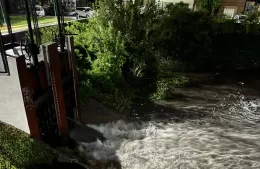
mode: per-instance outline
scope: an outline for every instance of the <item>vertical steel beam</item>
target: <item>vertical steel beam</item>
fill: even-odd
[[[12,31],[11,23],[9,13],[10,15],[9,5],[10,7],[9,2],[8,0],[1,0],[1,4],[0,4],[2,8],[4,15],[5,20],[9,36],[10,35],[12,39],[12,43],[14,46],[14,39]]]
[[[37,56],[39,52],[39,48],[38,47],[35,43],[34,40],[33,31],[31,23],[31,18],[29,17],[31,17],[28,1],[26,0],[24,0],[26,13],[26,17],[28,26],[29,38],[30,36],[29,52],[32,55],[34,66],[36,66],[37,68],[38,64],[38,56]]]
[[[4,73],[5,73],[9,74],[10,72],[7,58],[6,54],[3,40],[1,32],[0,33],[0,51],[4,67],[5,71]]]
[[[55,6],[57,15],[58,27],[59,33],[58,40],[60,47],[61,52],[63,52],[65,47],[65,42],[64,27],[63,29],[64,23],[63,25],[64,20],[62,15],[63,15],[62,9],[61,6],[60,0],[54,0],[55,2]]]

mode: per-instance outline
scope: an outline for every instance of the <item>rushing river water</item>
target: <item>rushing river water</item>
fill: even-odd
[[[100,125],[90,125],[94,128],[102,133],[108,139],[103,143],[100,141],[88,144],[82,144],[79,149],[85,157],[104,161],[109,160],[117,160],[121,164],[121,168],[126,169],[220,169],[243,169],[260,168],[260,100],[251,97],[249,98],[239,94],[235,95],[231,94],[222,98],[210,108],[205,108],[209,116],[202,118],[188,119],[178,123],[173,117],[169,116],[165,120],[155,119],[140,123],[126,123],[122,121]],[[197,111],[205,107],[202,105],[195,105],[189,106],[182,106],[183,109],[192,109],[192,111]]]

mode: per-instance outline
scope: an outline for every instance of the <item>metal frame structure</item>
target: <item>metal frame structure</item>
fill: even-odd
[[[30,12],[28,1],[29,0],[24,0],[25,5],[26,17],[28,26],[29,38],[30,38],[29,40],[27,39],[25,40],[26,44],[28,48],[27,54],[31,57],[33,58],[33,64],[36,68],[38,65],[38,56],[37,56],[39,53],[39,46],[38,47],[34,40],[34,34],[36,38],[37,43],[39,40],[39,30],[36,12],[35,7],[35,0],[31,0],[31,4],[30,2],[32,14]],[[34,31],[33,31],[31,23],[31,16],[32,16],[34,24]],[[39,43],[37,44],[39,45]]]
[[[74,41],[72,36],[66,36],[64,28],[64,21],[63,12],[60,0],[54,0],[57,14],[58,26],[58,36],[56,36],[56,32],[52,33],[55,35],[53,44],[45,44],[41,46],[44,60],[39,60],[40,36],[36,13],[35,6],[35,0],[24,0],[29,37],[26,37],[25,32],[13,33],[6,5],[7,0],[1,0],[5,13],[5,17],[7,21],[8,35],[0,38],[0,49],[3,54],[6,65],[8,65],[6,56],[4,52],[7,48],[13,48],[20,45],[21,47],[22,55],[18,55],[15,57],[18,74],[20,82],[22,96],[31,136],[35,138],[41,139],[47,143],[54,146],[58,146],[64,143],[66,144],[68,139],[68,117],[74,119],[78,119],[78,108],[77,77],[76,62],[74,48]],[[33,26],[31,23],[31,16],[33,19]]]

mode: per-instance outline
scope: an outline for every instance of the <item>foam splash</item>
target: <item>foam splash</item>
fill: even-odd
[[[200,168],[211,169],[217,169],[222,168],[226,169],[241,168],[260,168],[260,114],[259,110],[260,106],[260,101],[256,99],[254,100],[246,100],[244,97],[240,96],[229,102],[223,102],[219,104],[215,111],[211,112],[215,117],[212,119],[204,119],[202,124],[192,121],[187,121],[183,123],[176,123],[170,120],[166,123],[152,121],[140,124],[128,123],[121,121],[114,123],[105,124],[97,126],[90,126],[103,133],[108,140],[103,143],[99,141],[89,144],[82,144],[79,148],[83,155],[87,158],[93,158],[99,160],[116,160],[120,162],[123,169],[173,169],[177,168],[190,169]]]

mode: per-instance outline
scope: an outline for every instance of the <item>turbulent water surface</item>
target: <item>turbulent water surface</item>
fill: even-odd
[[[260,101],[257,99],[248,99],[241,96],[231,96],[235,98],[227,100],[224,99],[215,105],[214,108],[208,110],[209,116],[206,118],[195,119],[177,123],[170,117],[165,121],[152,120],[148,122],[138,123],[126,123],[122,121],[95,126],[90,126],[103,133],[108,140],[103,143],[99,141],[89,144],[82,144],[80,150],[86,158],[92,158],[100,160],[116,160],[120,162],[123,169],[187,169],[191,168],[212,169],[230,169],[236,168],[240,169],[260,168]]]

